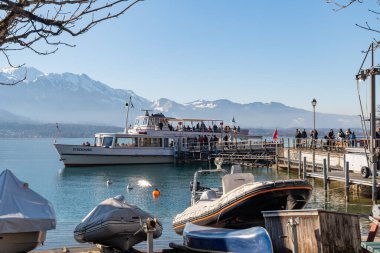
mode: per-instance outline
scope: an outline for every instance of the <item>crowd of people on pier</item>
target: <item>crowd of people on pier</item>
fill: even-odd
[[[355,146],[356,142],[356,136],[355,132],[348,128],[344,132],[342,128],[339,128],[339,129],[336,135],[335,134],[333,129],[328,130],[330,131],[322,138],[325,140],[325,144],[327,147],[332,146],[339,144],[343,146],[344,145],[350,147],[351,147]],[[313,141],[311,141],[311,146],[316,144],[315,143],[317,142],[318,138],[318,132],[316,129],[312,129],[310,132],[309,136],[304,128],[302,132],[298,129],[296,129],[296,135],[295,133],[296,143],[296,147],[302,147],[306,145],[308,141],[305,141],[309,138]],[[379,130],[379,138],[380,136],[380,128]]]

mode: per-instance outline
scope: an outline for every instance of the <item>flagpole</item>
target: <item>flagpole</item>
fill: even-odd
[[[128,122],[129,110],[131,103],[131,97],[130,95],[129,101],[127,107],[128,107],[127,109],[126,118],[125,129],[124,133],[128,133]]]

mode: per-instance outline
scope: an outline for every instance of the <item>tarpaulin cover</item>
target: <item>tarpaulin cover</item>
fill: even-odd
[[[56,225],[56,219],[54,209],[51,203],[40,195],[28,188],[27,184],[21,181],[9,170],[4,170],[0,175],[0,233],[14,233],[23,232],[44,231],[54,229]]]
[[[127,221],[131,220],[133,222],[135,217],[139,217],[143,222],[149,217],[153,217],[152,215],[144,211],[138,207],[134,205],[129,204],[124,201],[124,197],[122,195],[118,195],[118,196],[104,200],[91,211],[82,221],[77,227],[76,230],[80,230],[85,228],[90,227],[109,220],[120,220],[122,219]]]

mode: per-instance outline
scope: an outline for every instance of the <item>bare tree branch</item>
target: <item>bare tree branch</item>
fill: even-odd
[[[87,32],[99,23],[111,19],[116,18],[123,14],[137,3],[144,0],[0,0],[0,49],[9,65],[13,66],[9,58],[9,52],[28,49],[39,55],[46,55],[55,53],[60,46],[75,46],[59,40],[65,34],[72,36],[78,36]]]

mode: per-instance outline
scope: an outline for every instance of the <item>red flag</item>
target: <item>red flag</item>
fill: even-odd
[[[273,134],[273,140],[276,141],[278,140],[278,132],[277,128],[276,128]]]

